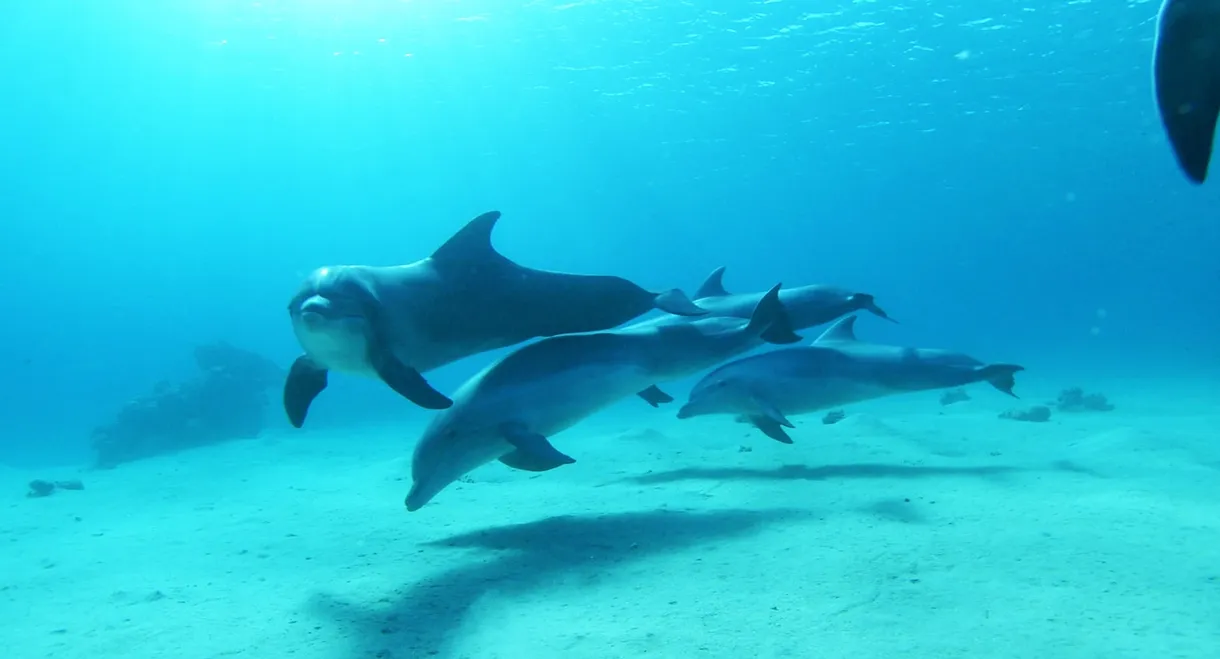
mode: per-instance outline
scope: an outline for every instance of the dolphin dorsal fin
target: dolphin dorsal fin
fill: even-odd
[[[479,261],[502,258],[491,244],[491,233],[501,215],[500,211],[491,211],[480,215],[469,222],[436,250],[430,257],[437,263]]]
[[[858,340],[854,332],[854,324],[857,317],[853,315],[838,320],[813,341],[814,344],[837,342],[854,342]]]
[[[725,266],[720,266],[710,273],[695,294],[695,299],[699,299],[713,297],[723,297],[731,294],[724,287],[722,281],[725,270]]]

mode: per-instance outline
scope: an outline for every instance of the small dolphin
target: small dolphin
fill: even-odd
[[[1159,11],[1154,52],[1154,88],[1160,117],[1180,168],[1193,184],[1202,184],[1207,176],[1220,107],[1220,0],[1166,0]]]
[[[575,461],[555,448],[547,439],[616,401],[635,392],[654,406],[674,400],[654,382],[688,376],[754,346],[758,337],[782,345],[801,340],[789,327],[776,287],[762,297],[748,322],[727,318],[714,318],[671,326],[657,326],[547,338],[520,348],[468,380],[454,395],[454,405],[435,416],[415,448],[412,463],[413,484],[404,502],[409,511],[417,511],[457,478],[481,465],[496,459],[513,468],[542,472]]]
[[[506,347],[533,338],[613,328],[655,308],[669,313],[693,316],[706,314],[676,288],[663,293],[651,292],[621,277],[554,273],[520,266],[497,252],[491,244],[491,232],[501,214],[494,211],[476,217],[427,258],[405,265],[386,267],[360,266],[329,266],[315,270],[288,304],[293,330],[305,353],[296,359],[285,382],[283,403],[292,426],[302,427],[311,401],[326,387],[328,369],[375,377],[415,404],[428,409],[447,409],[453,402],[428,384],[422,373],[476,353]]]
[[[798,330],[828,323],[848,313],[861,310],[867,311],[881,318],[895,322],[888,314],[877,305],[873,295],[825,285],[808,285],[794,288],[787,288],[780,292],[780,300],[787,312],[793,328]],[[722,282],[725,270],[723,266],[715,269],[703,282],[695,295],[695,303],[700,307],[707,310],[710,316],[723,316],[744,319],[749,318],[752,311],[765,292],[734,294],[728,292]],[[684,321],[671,317],[662,317],[639,322],[633,326],[648,324],[670,324]]]
[[[783,349],[743,358],[723,365],[699,381],[678,413],[680,419],[713,414],[735,414],[778,442],[793,443],[783,428],[794,427],[787,417],[894,394],[958,386],[985,380],[1001,391],[1013,397],[1014,374],[1025,368],[1009,364],[986,365],[964,354],[944,350],[918,349],[865,343],[856,339],[854,332],[855,315],[836,322],[809,346]]]

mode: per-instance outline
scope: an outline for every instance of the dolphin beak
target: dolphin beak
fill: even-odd
[[[417,488],[413,487],[407,496],[404,502],[408,512],[414,512],[420,509],[426,503],[417,491]]]
[[[300,306],[300,312],[302,315],[307,314],[315,314],[320,315],[326,311],[329,307],[328,303],[322,298],[315,295],[302,302]]]
[[[695,416],[695,412],[691,409],[691,405],[689,403],[682,406],[677,413],[677,419],[686,419]]]
[[[313,295],[300,302],[297,312],[302,322],[309,327],[316,327],[324,323],[333,312],[330,303],[324,298],[317,295]]]
[[[435,488],[430,486],[428,480],[423,481],[418,481],[413,484],[404,502],[408,512],[413,512],[417,511],[429,502],[438,493]]]

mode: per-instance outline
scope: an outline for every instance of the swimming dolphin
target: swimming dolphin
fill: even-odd
[[[876,304],[874,296],[837,287],[822,285],[809,285],[785,289],[780,292],[780,300],[787,312],[793,328],[798,330],[828,323],[848,313],[864,310],[884,319],[896,322]],[[725,270],[723,266],[715,269],[703,282],[695,295],[695,303],[700,307],[707,310],[710,316],[723,316],[744,319],[749,318],[752,311],[765,292],[734,294],[728,292],[722,282]],[[666,316],[634,323],[634,327],[647,324],[671,324],[685,321],[681,319]]]
[[[1220,0],[1165,0],[1158,15],[1154,54],[1154,89],[1160,117],[1180,168],[1193,184],[1202,184],[1207,176],[1220,107]]]
[[[453,406],[436,414],[414,449],[412,464],[413,483],[404,503],[409,511],[418,510],[460,476],[494,459],[511,467],[531,471],[546,471],[575,461],[557,449],[547,439],[633,392],[654,406],[674,399],[656,386],[655,382],[688,376],[755,345],[756,336],[781,345],[801,340],[790,328],[779,300],[778,286],[760,300],[749,322],[727,318],[711,318],[690,323],[552,337],[524,346],[475,375],[455,392]]]
[[[810,345],[766,352],[727,363],[711,372],[697,383],[678,413],[680,419],[713,414],[733,414],[780,442],[793,443],[783,428],[794,427],[787,417],[894,394],[958,386],[985,380],[999,390],[1014,397],[1014,374],[1025,368],[1009,364],[987,365],[964,354],[942,350],[908,348],[865,343],[858,340],[854,333],[855,315],[836,322]]]
[[[428,384],[422,373],[476,353],[506,347],[533,338],[613,328],[654,308],[675,314],[695,316],[706,313],[676,289],[656,294],[620,277],[557,273],[522,267],[494,250],[490,234],[501,214],[494,211],[476,217],[427,258],[407,265],[380,267],[354,265],[321,267],[310,275],[288,305],[293,331],[305,352],[293,363],[284,386],[283,403],[291,424],[301,428],[312,400],[326,387],[329,369],[378,378],[413,403],[428,409],[445,409],[453,402]]]

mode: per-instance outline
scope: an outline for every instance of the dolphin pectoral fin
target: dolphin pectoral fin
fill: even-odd
[[[650,405],[657,408],[661,404],[673,402],[675,399],[655,385],[652,385],[641,391],[637,392],[637,395]]]
[[[530,464],[530,471],[544,471],[567,464],[571,464],[576,461],[557,449],[542,435],[528,430],[523,424],[512,422],[501,425],[500,430],[504,438],[517,449],[508,455],[520,454],[514,460],[519,459],[521,464]],[[510,466],[515,466],[506,462]]]
[[[498,459],[501,463],[511,468],[523,471],[534,472],[543,472],[551,470],[560,466],[565,463],[557,463],[551,460],[539,458],[536,454],[517,449],[502,456]]]
[[[760,416],[767,418],[781,426],[789,428],[796,428],[777,407],[770,403],[762,400],[754,399],[762,413]]]
[[[302,428],[311,402],[327,387],[328,377],[327,370],[319,366],[305,355],[301,355],[293,363],[286,378],[283,393],[283,405],[291,424],[296,428]]]
[[[681,316],[704,316],[709,312],[693,303],[680,289],[671,289],[655,296],[654,303],[655,308],[670,314]]]
[[[453,404],[452,400],[433,388],[417,370],[404,364],[388,350],[370,349],[369,360],[380,379],[392,389],[415,404],[426,409],[436,410],[449,408]]]
[[[782,443],[789,444],[793,444],[794,442],[781,425],[787,425],[791,428],[791,424],[782,424],[774,419],[767,416],[757,415],[748,415],[746,420],[760,430],[767,436]]]

